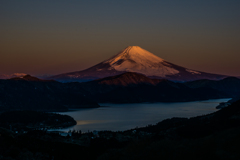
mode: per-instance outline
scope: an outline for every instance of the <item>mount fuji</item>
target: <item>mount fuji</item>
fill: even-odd
[[[84,70],[80,71],[62,74],[50,77],[52,79],[65,82],[74,81],[78,81],[80,82],[93,80],[101,78],[113,76],[128,72],[134,72],[139,73],[151,78],[158,79],[166,79],[174,81],[191,81],[200,79],[204,79],[217,80],[222,79],[226,77],[225,75],[213,74],[194,70],[182,67],[169,62],[165,60],[138,46],[129,46],[114,56],[96,65]]]

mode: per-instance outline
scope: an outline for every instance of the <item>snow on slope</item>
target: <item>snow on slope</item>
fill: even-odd
[[[219,80],[228,76],[208,73],[194,70],[179,66],[169,62],[137,46],[129,46],[113,57],[102,62],[85,70],[67,73],[62,74],[50,77],[47,79],[53,79],[65,82],[78,81],[82,82],[85,81],[93,80],[117,75],[122,74],[126,72],[134,72],[146,75],[146,76],[157,79],[162,79],[162,78],[175,81],[191,81],[199,79],[206,79]]]
[[[186,69],[186,71],[191,73],[194,74],[202,74],[200,72],[189,69]]]
[[[165,62],[165,60],[145,50],[138,46],[129,46],[122,51],[118,54],[102,63],[106,63],[110,64],[111,68],[109,68],[109,70],[114,69],[118,71],[134,72],[141,73],[147,76],[155,76],[164,77],[167,75],[173,75],[179,73],[179,71],[171,67],[171,65]]]

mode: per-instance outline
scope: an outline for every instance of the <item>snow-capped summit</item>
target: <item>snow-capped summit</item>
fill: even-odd
[[[49,78],[61,81],[87,81],[106,77],[118,75],[127,72],[134,72],[143,74],[149,77],[159,79],[163,79],[161,78],[177,81],[188,81],[200,79],[210,79],[215,80],[222,79],[228,76],[207,73],[185,68],[174,64],[169,62],[138,46],[129,46],[114,56],[96,65],[85,70],[57,75]]]
[[[119,53],[113,57],[103,62],[104,63],[109,63],[112,68],[108,68],[110,69],[114,68],[114,69],[118,71],[133,72],[141,73],[147,76],[155,76],[164,77],[167,75],[173,75],[179,73],[179,71],[171,67],[171,65],[167,63],[161,58],[157,56],[146,50],[145,50],[138,46],[129,46]]]
[[[135,60],[141,63],[141,60],[145,61],[149,61],[151,63],[157,63],[165,61],[161,58],[142,48],[138,46],[129,46],[116,55],[105,61],[103,62],[107,63],[111,63],[112,64],[121,59],[125,60],[130,59]]]

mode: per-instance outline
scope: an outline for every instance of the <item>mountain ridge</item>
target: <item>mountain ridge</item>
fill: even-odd
[[[133,72],[128,72],[117,75],[111,77],[107,77],[100,79],[94,80],[94,82],[100,82],[100,84],[115,85],[120,85],[125,86],[133,84],[139,84],[143,83],[147,84],[148,83],[154,85],[155,85],[161,81],[163,81],[166,79],[153,79],[149,78],[142,74]],[[108,83],[108,81],[114,82],[112,83]],[[115,83],[114,81],[115,79]]]
[[[184,84],[189,87],[192,88],[199,88],[206,87],[214,89],[221,91],[227,92],[231,97],[239,97],[240,95],[240,89],[239,91],[240,85],[240,79],[236,77],[228,77],[221,80],[211,80],[205,79],[188,82],[185,82]]]
[[[34,81],[40,81],[45,82],[56,81],[54,80],[46,80],[35,77],[28,74],[23,76],[18,77],[14,77],[9,79],[10,80],[19,80]]]
[[[178,83],[174,82],[164,79],[152,79],[141,74],[132,72],[122,73],[124,74],[114,76],[81,83],[79,85],[88,92],[92,94],[91,98],[99,103],[130,103],[153,102],[177,102],[192,101],[208,99],[223,98],[227,98],[227,94],[212,88],[207,87],[195,88],[191,88],[182,83]]]
[[[14,73],[10,74],[0,74],[0,79],[8,79],[12,78],[21,77],[27,75],[26,73]]]
[[[129,46],[122,51],[108,59],[91,67],[81,71],[71,72],[57,75],[49,77],[49,79],[52,79],[65,82],[78,81],[80,82],[89,81],[101,78],[118,75],[124,73],[129,72],[133,72],[140,73],[152,78],[159,79],[167,79],[173,81],[190,81],[200,79],[207,79],[218,80],[229,76],[203,72],[191,69],[185,68],[175,64],[169,62],[138,46]]]
[[[29,75],[25,75],[27,76],[17,78],[0,80],[0,111],[19,110],[28,110],[51,111],[68,111],[68,109],[77,108],[92,108],[99,107],[98,103],[88,98],[89,93],[78,86],[77,90],[72,87],[71,84],[63,83],[51,80],[42,80],[35,77]]]

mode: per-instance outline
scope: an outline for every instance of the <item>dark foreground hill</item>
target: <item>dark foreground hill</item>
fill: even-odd
[[[43,129],[64,128],[72,126],[77,124],[77,122],[71,117],[67,115],[63,115],[54,113],[35,111],[8,111],[10,112],[6,112],[0,113],[0,127],[6,128],[11,130],[14,131],[20,132],[38,129]]]
[[[6,129],[0,128],[0,159],[15,159],[19,160],[24,159],[67,159],[71,160],[80,157],[79,159],[87,159],[110,160],[114,159],[121,160],[132,160],[139,159],[137,160],[154,159],[152,160],[163,159],[170,160],[175,159],[196,160],[211,159],[226,160],[224,159],[239,160],[240,158],[239,146],[240,142],[240,101],[237,101],[228,107],[211,114],[190,118],[176,118],[168,119],[151,126],[141,128],[137,128],[122,132],[100,131],[97,135],[91,132],[83,134],[73,131],[71,137],[62,137],[57,134],[45,132],[46,131],[32,131],[25,134],[16,134]]]
[[[141,74],[131,72],[127,72],[119,75],[105,78],[83,83],[81,83],[82,88],[83,88],[92,94],[92,98],[98,102],[105,103],[105,102],[112,103],[128,103],[151,102],[174,102],[191,101],[208,99],[221,98],[225,98],[229,96],[223,92],[217,90],[209,87],[191,88],[181,83],[176,83],[168,80],[162,79],[163,80],[155,79],[151,79]]]
[[[236,160],[240,158],[239,146],[240,140],[239,138],[240,134],[240,101],[237,101],[230,106],[211,114],[190,118],[174,118],[165,120],[155,125],[131,130],[126,132],[134,134],[137,140],[131,143],[123,149],[118,149],[114,151],[109,151],[101,156],[99,159],[152,159],[195,159],[199,160],[206,159],[232,159]]]
[[[198,160],[207,159],[240,159],[240,154],[238,146],[240,142],[240,101],[237,101],[230,106],[211,114],[187,119],[188,118],[174,118],[165,120],[153,126],[136,129],[134,131],[135,135],[140,137],[142,133],[147,133],[151,134],[151,138],[147,139],[142,139],[138,141],[133,143],[125,148],[115,152],[111,152],[105,153],[102,159],[112,159],[116,158],[121,159],[191,159],[200,159]]]
[[[0,111],[11,110],[33,110],[56,111],[66,111],[70,108],[81,108],[96,107],[100,106],[95,102],[85,97],[87,97],[89,93],[83,89],[79,88],[76,90],[71,89],[68,84],[64,84],[56,81],[48,80],[43,80],[27,75],[26,76],[5,80],[0,80]]]

